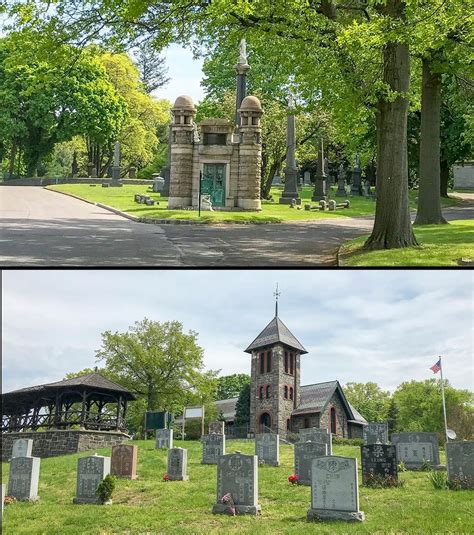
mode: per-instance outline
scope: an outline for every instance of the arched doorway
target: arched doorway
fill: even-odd
[[[332,434],[336,434],[336,411],[334,407],[333,406],[330,410],[330,424],[331,432]]]
[[[263,432],[265,431],[265,428],[270,428],[271,426],[271,419],[270,414],[265,412],[266,413],[262,413],[260,417],[260,431]]]

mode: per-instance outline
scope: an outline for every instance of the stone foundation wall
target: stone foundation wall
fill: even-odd
[[[8,461],[11,456],[13,441],[19,438],[33,439],[33,446],[32,455],[36,457],[44,458],[76,453],[84,451],[94,450],[119,444],[130,437],[122,432],[91,431],[93,430],[51,430],[53,431],[37,432],[7,433],[1,435],[1,449],[2,461]]]

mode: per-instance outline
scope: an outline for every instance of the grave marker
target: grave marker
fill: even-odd
[[[256,514],[261,511],[261,507],[258,503],[258,459],[256,455],[244,455],[237,451],[235,454],[223,455],[219,457],[217,464],[217,499],[216,503],[213,507],[212,513],[226,513],[229,506],[222,502],[222,498],[227,494],[231,494],[235,505],[234,506],[237,514]]]
[[[136,470],[137,466],[137,457],[138,447],[135,445],[126,445],[123,444],[119,445],[112,446],[111,465],[111,474],[120,477],[135,479],[137,478]]]
[[[298,477],[298,484],[305,485],[311,485],[311,470],[312,462],[315,458],[327,456],[327,444],[315,442],[305,442],[303,443],[296,443],[294,447],[295,463],[295,473]]]
[[[392,434],[392,443],[397,446],[397,452],[398,462],[403,461],[408,469],[418,469],[422,468],[424,461],[428,461],[436,467],[440,465],[439,456],[439,452],[438,437],[436,433],[422,432],[404,432],[400,433]]]
[[[215,435],[202,435],[201,440],[203,445],[202,464],[217,464],[218,458],[223,455],[225,455],[225,435]]]
[[[170,479],[170,480],[185,481],[189,480],[187,473],[187,449],[179,448],[171,448],[168,452],[168,456],[167,473]]]
[[[362,472],[362,476],[364,484],[380,479],[389,479],[395,483],[398,479],[398,468],[396,447],[392,445],[378,444],[368,444],[361,447]]]
[[[328,449],[328,455],[332,455],[332,434],[327,431],[329,430],[313,427],[314,428],[299,429],[299,442],[306,442],[308,441],[327,444]]]
[[[217,434],[224,435],[225,423],[226,422],[220,421],[214,421],[209,423],[209,435],[213,434]]]
[[[363,427],[363,439],[365,445],[378,443],[381,444],[386,444],[388,441],[388,424],[385,422],[372,422]]]
[[[94,455],[95,456],[83,457],[78,459],[77,468],[77,479],[76,496],[72,501],[76,504],[101,504],[100,500],[96,493],[97,488],[101,482],[110,472],[111,461],[110,457]]]
[[[41,459],[37,457],[16,457],[11,460],[10,466],[8,488],[8,495],[14,497],[20,501],[36,501],[39,499],[38,492],[39,477],[40,463]]]
[[[446,446],[447,468],[449,481],[458,484],[461,488],[468,489],[474,489],[474,441],[465,441],[461,442],[448,442]]]
[[[365,520],[365,514],[359,510],[359,502],[357,472],[357,459],[335,456],[328,456],[312,460],[311,479],[311,507],[308,511],[307,520],[332,520],[359,521]]]
[[[279,466],[279,435],[271,433],[264,433],[260,434],[255,434],[255,452],[257,456],[259,461],[263,461],[266,465],[267,464],[274,466]]]
[[[32,455],[33,439],[28,439],[21,438],[13,441],[11,458],[19,457],[31,457]]]
[[[173,429],[156,429],[156,438],[155,449],[171,449],[173,446]]]

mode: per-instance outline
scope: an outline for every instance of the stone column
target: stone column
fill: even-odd
[[[362,196],[363,192],[362,193],[361,176],[360,160],[357,154],[355,164],[352,175],[351,194],[352,195]]]
[[[327,191],[326,176],[324,166],[324,141],[325,140],[321,139],[320,149],[318,153],[317,172],[315,178],[315,186],[312,198],[313,201],[327,200]]]
[[[288,110],[287,127],[287,148],[286,157],[285,180],[285,185],[284,190],[280,199],[280,204],[291,204],[294,198],[297,204],[301,204],[301,198],[299,197],[297,181],[297,170],[295,153],[296,149],[296,127],[293,96],[290,95]]]
[[[240,43],[240,55],[238,63],[234,67],[237,75],[236,96],[236,107],[235,124],[240,126],[240,109],[242,102],[247,95],[247,89],[246,74],[250,68],[247,62],[246,49],[246,42],[243,38]]]
[[[116,140],[114,147],[114,157],[113,164],[111,169],[112,173],[112,181],[111,186],[117,187],[122,185],[120,178],[121,174],[120,159],[120,142]]]
[[[172,131],[172,125],[169,126],[168,145],[167,162],[165,166],[161,169],[160,174],[161,177],[164,178],[164,182],[163,186],[161,190],[161,197],[169,197],[170,191],[170,177],[171,155]]]

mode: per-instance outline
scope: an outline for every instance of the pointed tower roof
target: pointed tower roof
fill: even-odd
[[[277,315],[270,322],[247,348],[244,352],[251,353],[255,349],[273,344],[279,342],[297,350],[302,354],[307,354],[306,350],[280,319]]]

